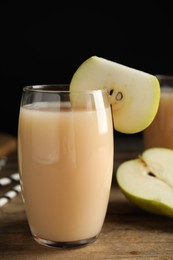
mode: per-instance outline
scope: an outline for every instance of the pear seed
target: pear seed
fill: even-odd
[[[110,91],[110,95],[112,95],[114,91],[114,89],[111,89]]]
[[[148,175],[152,177],[156,177],[156,175],[152,172],[148,172]]]
[[[120,92],[118,92],[116,96],[116,100],[118,101],[122,100],[123,96],[124,95]]]

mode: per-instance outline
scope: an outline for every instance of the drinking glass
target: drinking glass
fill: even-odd
[[[157,77],[160,83],[161,91],[160,102],[159,106],[158,111],[153,121],[143,132],[143,137],[144,147],[145,149],[153,147],[163,147],[173,149],[173,75],[157,75]]]
[[[114,153],[112,116],[107,91],[101,90],[70,92],[68,85],[49,84],[45,85],[25,86],[23,90],[19,114],[18,135],[18,158],[20,179],[24,204],[28,221],[33,238],[40,244],[52,247],[60,247],[71,248],[86,245],[96,240],[100,233],[105,219],[109,199],[113,170],[113,159]]]

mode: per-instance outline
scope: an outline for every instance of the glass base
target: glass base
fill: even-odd
[[[59,248],[76,248],[83,247],[89,244],[94,242],[97,238],[99,236],[95,236],[91,238],[87,239],[80,240],[76,241],[67,241],[63,242],[57,241],[51,241],[47,240],[34,236],[35,241],[42,245],[50,247]]]

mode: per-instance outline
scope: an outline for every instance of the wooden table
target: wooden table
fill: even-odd
[[[143,150],[142,141],[140,136],[124,136],[115,137],[115,165],[109,204],[105,222],[101,233],[96,242],[85,247],[77,249],[57,249],[45,247],[40,245],[33,240],[27,222],[22,199],[20,194],[0,209],[0,259],[4,260],[8,259],[33,260],[37,259],[42,260],[66,259],[81,260],[87,259],[91,260],[128,259],[148,259],[146,260],[160,259],[164,260],[173,259],[173,219],[161,216],[153,215],[143,211],[128,202],[117,186],[115,175],[116,169],[120,163],[126,160],[134,158]],[[18,171],[16,150],[8,156],[7,164],[0,170],[0,176],[7,176],[12,173]],[[0,187],[0,197],[12,186],[11,184],[6,187]]]

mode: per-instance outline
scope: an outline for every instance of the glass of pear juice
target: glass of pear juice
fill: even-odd
[[[106,214],[109,199],[113,170],[113,158],[114,150],[112,114],[106,90],[99,90],[76,92],[69,92],[69,85],[53,84],[43,85],[27,86],[23,88],[19,114],[18,131],[18,161],[23,200],[31,233],[34,239],[39,243],[46,246],[52,247],[73,248],[86,245],[96,240],[101,232]]]
[[[157,75],[157,77],[160,83],[161,91],[160,101],[158,111],[153,121],[143,132],[143,139],[144,147],[145,149],[153,147],[162,147],[169,148],[173,149],[173,75]]]

